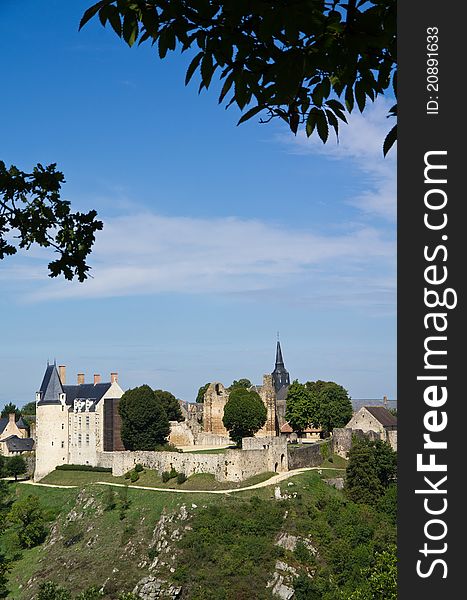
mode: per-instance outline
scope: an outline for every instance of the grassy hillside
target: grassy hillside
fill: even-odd
[[[1,547],[11,557],[18,555],[9,575],[10,598],[14,600],[32,600],[41,581],[52,580],[76,593],[95,585],[104,587],[106,600],[115,600],[121,591],[131,591],[144,576],[152,575],[183,587],[181,598],[193,600],[260,600],[273,598],[272,589],[280,583],[297,586],[296,600],[349,600],[354,590],[364,583],[365,577],[361,569],[373,565],[375,554],[395,542],[395,527],[390,518],[372,508],[347,502],[340,491],[325,485],[317,472],[308,472],[280,484],[281,499],[273,486],[225,495],[160,492],[128,489],[110,493],[109,487],[87,483],[81,488],[43,488],[22,484],[10,486],[16,499],[32,493],[38,496],[49,520],[50,533],[44,544],[32,549],[19,551],[15,529],[10,526],[0,539]],[[82,483],[81,474],[69,472],[65,474]]]

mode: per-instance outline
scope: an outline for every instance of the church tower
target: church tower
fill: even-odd
[[[277,395],[284,386],[287,388],[290,384],[290,377],[288,372],[285,367],[282,355],[281,345],[279,340],[277,341],[276,356],[275,367],[272,375],[274,386]]]

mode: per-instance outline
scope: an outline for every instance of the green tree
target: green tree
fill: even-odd
[[[169,421],[183,421],[183,417],[180,406],[179,401],[174,395],[167,391],[161,390],[154,390],[155,395],[159,399],[163,406]]]
[[[290,386],[287,393],[285,418],[294,431],[302,431],[308,427],[314,425],[318,426],[318,407],[316,397],[312,394],[305,384],[301,384],[296,379]]]
[[[206,384],[200,387],[197,394],[196,401],[198,403],[203,403],[204,401],[204,396],[210,384],[211,383],[206,383]]]
[[[246,378],[242,378],[238,380],[234,380],[229,388],[229,391],[232,391],[234,389],[240,387],[238,388],[248,389],[252,387],[252,384],[250,380]]]
[[[126,450],[154,450],[155,446],[166,443],[170,430],[169,422],[161,401],[147,384],[126,391],[120,400],[119,411],[122,420],[121,437]]]
[[[371,0],[364,2],[337,0],[326,4],[323,0],[282,0],[275,2],[256,0],[245,2],[226,0],[171,2],[163,0],[101,0],[87,10],[80,21],[80,29],[97,14],[103,26],[109,25],[130,46],[148,41],[157,47],[160,58],[165,58],[168,51],[197,49],[186,72],[185,84],[197,73],[201,79],[199,90],[208,89],[216,72],[222,82],[219,103],[236,104],[241,110],[253,105],[241,118],[240,123],[262,112],[264,122],[278,117],[286,122],[294,134],[302,124],[308,137],[315,131],[325,143],[332,127],[338,135],[338,120],[346,121],[345,110],[352,111],[355,104],[362,113],[368,101],[387,91],[392,81],[395,92],[396,54],[396,0]],[[385,140],[384,149],[385,154],[397,137],[394,128]],[[395,117],[396,106],[389,113]],[[345,101],[345,107],[336,97]]]
[[[386,488],[391,484],[395,482],[397,477],[397,453],[393,450],[389,444],[381,440],[375,440],[368,443],[373,448],[378,476],[383,487]]]
[[[41,543],[45,540],[47,533],[43,512],[37,496],[29,495],[18,500],[13,504],[8,516],[8,520],[12,523],[17,525],[17,532],[21,548],[31,548]]]
[[[72,597],[70,592],[64,588],[51,581],[40,583],[39,590],[37,597],[37,600],[71,600]]]
[[[1,417],[4,418],[9,416],[9,414],[15,414],[15,419],[17,420],[19,419],[21,415],[21,411],[20,410],[15,404],[10,402],[11,403],[6,404],[2,410],[1,413]]]
[[[24,405],[20,410],[22,415],[25,416],[35,416],[36,414],[36,402],[32,401]]]
[[[318,382],[307,382],[306,387],[309,391],[314,399],[313,405],[316,406],[317,412],[314,416],[314,424],[318,423],[325,431],[330,432],[335,428],[344,427],[352,417],[352,404],[347,391],[340,385],[334,382],[316,381]]]
[[[398,596],[397,591],[397,564],[396,545],[391,545],[388,549],[376,554],[373,566],[363,570],[364,583],[349,598],[349,600],[397,600]]]
[[[224,408],[223,423],[226,428],[229,432],[232,439],[240,448],[242,438],[252,436],[265,424],[267,416],[267,410],[259,395],[254,391],[249,391],[241,387],[237,387],[229,394],[229,398]]]
[[[346,494],[353,502],[374,505],[375,505],[383,492],[383,487],[378,476],[378,472],[375,458],[375,454],[371,446],[364,440],[355,440],[349,453],[349,461],[346,472],[345,489]]]
[[[8,582],[8,578],[7,576],[10,569],[10,563],[2,552],[0,550],[0,598],[8,598],[9,591],[7,587]]]
[[[48,266],[50,277],[61,275],[70,280],[76,277],[82,282],[87,278],[90,267],[85,263],[95,239],[95,232],[102,229],[103,225],[101,221],[96,220],[97,213],[94,209],[87,213],[71,212],[69,202],[60,198],[60,190],[64,180],[63,173],[56,171],[56,165],[52,164],[44,167],[39,163],[30,174],[22,171],[13,166],[7,169],[4,163],[0,160],[0,259],[17,253],[18,248],[29,249],[33,244],[52,249],[59,255],[57,259],[50,262]],[[20,240],[14,245],[15,239]]]
[[[26,473],[28,469],[27,464],[23,457],[19,455],[11,457],[7,460],[6,465],[6,471],[8,475],[15,477],[15,481],[17,481],[18,476]]]

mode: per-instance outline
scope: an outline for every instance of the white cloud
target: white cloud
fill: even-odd
[[[34,258],[35,265],[19,270],[4,271],[2,279],[13,281],[23,286],[29,280],[32,288],[26,296],[32,301],[56,298],[90,298],[163,293],[168,292],[249,295],[268,290],[280,290],[287,295],[316,296],[322,284],[324,294],[331,294],[341,302],[348,296],[350,302],[350,288],[359,287],[359,281],[364,282],[359,294],[370,290],[373,286],[369,272],[385,274],[393,271],[394,245],[373,228],[365,226],[355,227],[335,235],[318,235],[310,231],[280,228],[260,221],[235,218],[200,219],[183,217],[170,217],[146,213],[132,216],[124,216],[107,220],[103,231],[99,234],[91,259],[93,277],[83,284],[46,279],[44,266],[38,271],[44,274],[43,280],[37,286],[38,258]]]
[[[391,220],[395,220],[396,212],[396,149],[395,145],[384,159],[382,151],[382,145],[385,138],[390,129],[395,123],[394,119],[386,118],[393,101],[380,97],[374,103],[370,103],[362,115],[356,108],[348,117],[348,124],[340,122],[339,129],[339,142],[337,143],[332,129],[328,142],[324,145],[316,134],[308,138],[303,132],[299,133],[295,139],[289,137],[283,139],[292,152],[323,155],[331,159],[342,161],[350,161],[354,167],[359,170],[363,177],[366,191],[354,197],[347,198],[348,202],[365,213]]]

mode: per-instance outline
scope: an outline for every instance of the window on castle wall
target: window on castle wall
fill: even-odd
[[[87,434],[86,437],[86,445],[89,446],[90,439],[89,438],[89,434]]]
[[[64,441],[62,441],[61,444],[61,448],[64,448]]]
[[[62,423],[62,431],[64,428],[64,423]]]
[[[90,424],[90,417],[88,416],[86,416],[86,428],[90,429],[89,428]]]

